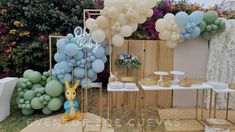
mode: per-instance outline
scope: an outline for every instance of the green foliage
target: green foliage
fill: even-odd
[[[25,69],[34,69],[40,72],[44,71],[48,69],[48,60],[49,62],[48,53],[48,36],[51,34],[59,34],[63,35],[73,31],[76,26],[83,26],[83,9],[94,8],[92,0],[66,0],[68,1],[60,0],[9,0],[9,7],[2,9],[0,8],[0,57],[1,55],[0,62],[0,78],[6,76],[20,76]]]

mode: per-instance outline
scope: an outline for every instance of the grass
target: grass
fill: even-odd
[[[6,118],[3,122],[0,123],[0,132],[18,132],[24,128],[32,122],[38,119],[43,118],[48,116],[41,113],[41,111],[35,112],[35,114],[28,116],[23,115],[17,105],[16,100],[17,94],[16,90],[15,90],[12,96],[11,101],[11,112],[10,116]],[[63,111],[60,111],[53,114],[57,114]]]

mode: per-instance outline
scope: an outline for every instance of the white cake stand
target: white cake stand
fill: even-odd
[[[158,85],[159,85],[159,82],[162,81],[163,81],[163,76],[170,75],[168,74],[170,73],[161,71],[157,71],[153,73],[160,76],[160,77],[158,81]]]
[[[172,71],[170,72],[174,77],[173,84],[179,84],[179,76],[181,76],[185,75],[185,73],[181,71]]]

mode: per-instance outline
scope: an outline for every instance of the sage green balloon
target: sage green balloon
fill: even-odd
[[[217,32],[220,33],[224,32],[226,30],[226,26],[222,27],[221,27],[217,29]]]
[[[62,104],[61,100],[58,98],[52,98],[48,104],[47,107],[52,111],[56,111],[60,109],[62,105]]]
[[[212,30],[212,26],[211,25],[207,25],[206,30],[207,32],[208,30],[208,32]]]
[[[42,82],[41,81],[41,74],[39,72],[35,71],[33,72],[32,73],[28,75],[27,79],[29,79],[29,81],[35,84]]]
[[[51,99],[52,98],[48,95],[45,95],[45,99],[46,101],[50,101]]]
[[[38,88],[41,88],[43,86],[40,84],[33,84],[32,89],[34,90]]]
[[[201,22],[199,25],[199,29],[200,27],[201,32],[205,31],[207,25],[205,21]]]
[[[218,26],[216,25],[212,25],[212,30],[217,30],[218,28]]]
[[[26,109],[29,110],[31,109],[31,105],[30,104],[26,104]]]
[[[24,99],[29,101],[33,99],[35,96],[35,94],[33,90],[29,90],[25,92],[24,95]]]
[[[26,83],[22,83],[21,85],[21,89],[22,87],[23,89],[26,88],[27,88],[27,87]]]
[[[42,110],[42,113],[46,115],[53,113],[52,112],[48,107],[44,107]]]
[[[224,27],[226,24],[222,19],[220,22],[220,27]]]
[[[25,101],[22,97],[20,100],[19,98],[19,103],[23,104]]]
[[[59,80],[54,76],[50,77],[48,77],[48,79],[46,81],[47,83],[53,80]]]
[[[42,94],[45,92],[45,88],[43,87],[42,87],[38,89],[38,92]]]
[[[24,83],[25,79],[25,78],[20,78],[17,80],[16,87],[21,87],[21,84]]]
[[[50,73],[49,75],[49,72],[43,72],[43,75],[47,77],[49,77]]]
[[[36,97],[32,99],[31,103],[31,107],[36,110],[42,109],[44,106],[45,105],[40,102],[40,98],[38,97]]]
[[[24,109],[23,111],[22,109],[22,114],[25,115],[32,115],[34,111],[34,110],[31,109],[27,110],[29,109]]]
[[[212,36],[213,35],[208,32],[203,32],[202,35],[203,38],[207,40],[211,40]]]
[[[207,11],[209,12],[205,13],[204,17],[204,21],[208,24],[212,24],[213,23],[217,20],[218,16],[218,13],[215,11]]]
[[[215,30],[211,31],[210,33],[212,36],[216,34],[218,32]]]
[[[32,88],[32,83],[31,82],[27,82],[26,84],[28,88]]]
[[[25,71],[24,70],[23,77],[25,78],[29,78],[29,76],[32,72],[33,74],[33,70],[29,69]]]
[[[53,81],[48,82],[46,86],[45,85],[45,90],[46,94],[47,94],[52,97],[56,97],[62,94],[63,90],[63,86],[62,83],[56,80],[51,80]]]
[[[220,25],[220,19],[218,19],[213,23],[218,26]]]

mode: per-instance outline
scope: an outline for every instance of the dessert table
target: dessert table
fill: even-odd
[[[229,105],[230,93],[235,93],[235,89],[225,88],[223,89],[213,89],[214,94],[215,92],[214,101],[214,118],[216,118],[216,114],[217,108],[216,107],[217,99],[217,95],[220,93],[227,93],[226,109],[226,113],[225,118],[226,120],[233,124],[235,124],[235,123],[231,121],[228,119],[229,113],[228,109],[229,111]]]
[[[119,92],[124,92],[124,97],[123,101],[128,100],[128,97],[129,93],[134,93],[134,100],[135,114],[135,118],[137,118],[137,101],[138,97],[139,89],[137,86],[137,85],[133,88],[111,88],[109,83],[107,87],[108,95],[108,119],[109,121],[111,116],[112,110],[112,106],[113,108],[112,104],[113,100],[112,93],[116,93],[117,94]],[[117,96],[116,94],[115,102],[117,102]],[[124,104],[123,106],[123,112],[124,110]]]
[[[204,120],[204,113],[203,115],[204,107],[204,102],[205,90],[210,90],[210,94],[212,95],[212,92],[213,86],[210,85],[206,83],[199,84],[193,85],[190,87],[184,87],[177,85],[173,85],[169,87],[163,87],[156,85],[150,86],[142,85],[140,81],[139,84],[141,88],[142,92],[141,91],[143,99],[145,99],[145,91],[155,91],[170,90],[174,91],[175,90],[191,90],[196,91],[196,95],[195,99],[196,98],[195,117],[193,120],[195,120],[201,124],[202,125],[203,125],[202,120]],[[199,107],[198,109],[199,101],[199,90],[202,90],[202,100],[201,104],[202,102],[201,113],[201,118],[199,121],[198,116],[198,111]],[[211,101],[212,103],[212,97],[210,98],[209,117],[211,114],[211,110],[212,106]],[[144,108],[142,107],[146,105],[145,104],[141,104],[142,108]],[[142,101],[145,102],[145,100]],[[191,118],[190,120],[192,120]]]

